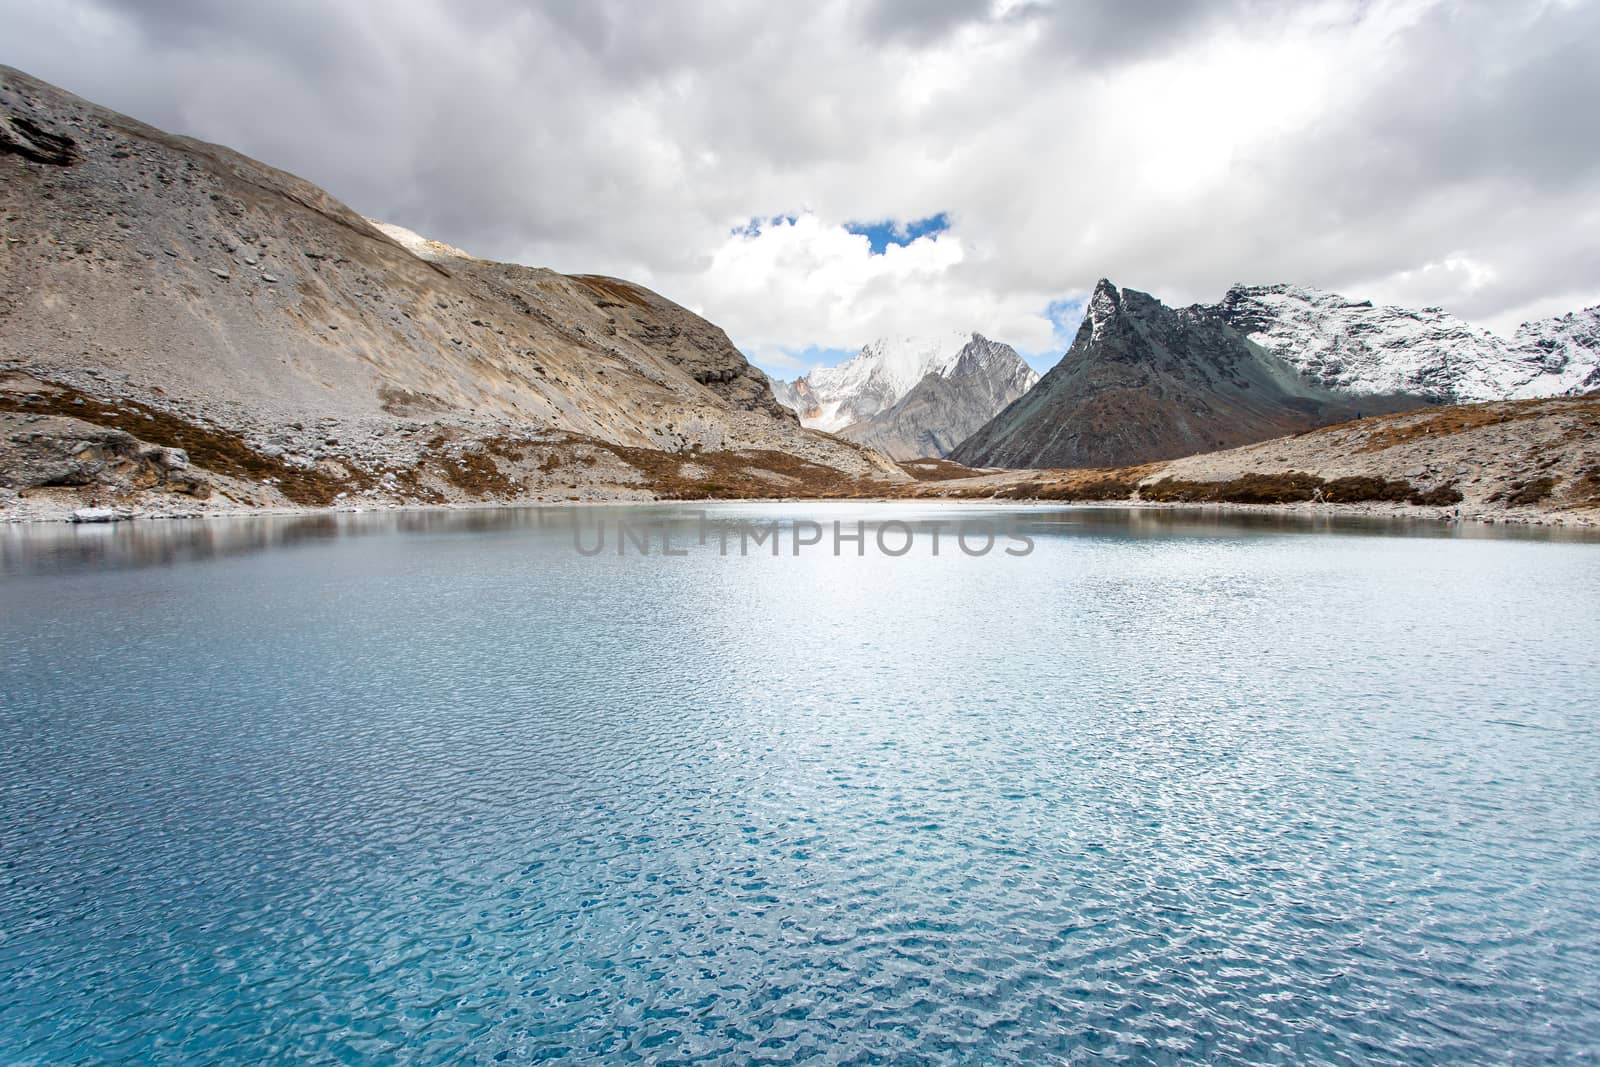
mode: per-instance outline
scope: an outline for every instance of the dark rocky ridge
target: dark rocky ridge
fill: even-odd
[[[1369,414],[1406,410],[1427,403],[1416,396],[1349,397],[1319,386],[1251,342],[1215,309],[1200,306],[1174,311],[1146,293],[1116,287],[1102,279],[1092,295],[1083,322],[1068,353],[1034,387],[953,450],[948,458],[973,467],[1058,468],[1112,467],[1152,462],[1238,446]]]

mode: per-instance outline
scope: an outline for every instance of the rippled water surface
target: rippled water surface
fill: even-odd
[[[689,536],[687,557],[576,554],[567,510],[258,520],[0,531],[0,1063],[527,1063],[1546,1062],[1600,1057],[1600,543],[1411,530],[1213,524],[1168,514],[1018,510],[1036,547],[1027,557],[910,554],[726,556]],[[981,516],[892,506],[755,505],[714,508],[715,521]],[[581,519],[672,515],[670,510],[592,508]]]

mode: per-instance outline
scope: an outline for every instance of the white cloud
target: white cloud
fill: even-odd
[[[887,246],[881,254],[872,254],[868,238],[808,212],[728,234],[704,270],[681,279],[689,307],[706,314],[718,308],[717,321],[748,349],[767,362],[781,363],[780,356],[811,346],[848,350],[879,334],[912,335],[974,329],[1034,352],[1054,343],[1054,326],[1043,312],[1052,295],[1042,291],[997,292],[986,287],[962,238],[949,231]]]

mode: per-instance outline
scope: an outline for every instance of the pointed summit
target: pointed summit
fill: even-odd
[[[1084,320],[1070,349],[1033,390],[1004,410],[950,453],[950,459],[975,467],[1107,467],[1155,461],[1257,441],[1352,417],[1359,408],[1371,412],[1420,405],[1418,398],[1398,398],[1380,409],[1377,398],[1358,402],[1304,380],[1287,365],[1259,354],[1240,332],[1207,308],[1171,309],[1149,294],[1100,281],[1089,300]]]
[[[1087,327],[1090,341],[1101,335],[1103,327],[1117,314],[1121,307],[1121,296],[1116,286],[1108,279],[1103,278],[1098,281],[1086,306],[1084,322],[1080,332]]]
[[[991,341],[975,332],[947,367],[930,370],[913,388],[885,409],[838,432],[847,439],[874,447],[897,460],[925,457],[941,458],[1001,410],[1026,393],[1039,378],[1011,346]]]

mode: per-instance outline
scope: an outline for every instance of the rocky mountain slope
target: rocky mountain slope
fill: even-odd
[[[66,446],[113,427],[143,446],[182,449],[197,467],[197,482],[240,504],[324,503],[344,497],[394,501],[580,495],[599,490],[589,475],[602,466],[627,493],[647,494],[664,479],[626,461],[565,471],[560,453],[579,441],[683,458],[686,484],[723,463],[694,457],[782,456],[840,479],[900,479],[904,475],[870,451],[804,428],[718,328],[655,293],[623,281],[485,261],[395,229],[381,229],[303,180],[223,148],[158,131],[8,68],[0,68],[0,375],[0,409],[34,445],[58,429]],[[62,482],[89,491],[108,467],[91,463]],[[775,487],[786,486],[785,459],[761,466]],[[142,477],[105,481],[106,492],[128,493]],[[51,489],[23,483],[12,463],[10,490]],[[127,451],[108,439],[84,451]],[[203,469],[200,454],[228,471]]]
[[[943,374],[954,364],[970,336],[959,332],[931,337],[882,338],[865,345],[855,357],[834,367],[819,368],[792,382],[774,383],[776,399],[795,410],[805,426],[834,433],[884,410],[906,394],[929,373]]]
[[[943,460],[906,464],[919,480],[896,491],[909,497],[1272,506],[1324,514],[1352,511],[1600,527],[1600,397],[1584,396],[1432,407],[1361,419],[1250,445],[1163,462],[1107,469],[974,471]]]
[[[881,339],[865,346],[857,356],[836,367],[819,369],[795,381],[773,385],[779,400],[795,409],[805,424],[874,447],[897,459],[943,455],[1034,384],[1039,377],[1012,348],[974,333],[928,338]]]
[[[896,460],[924,457],[940,458],[1034,385],[1040,377],[1010,346],[994,342],[975,334],[961,349],[954,363],[940,373],[932,371],[889,407],[838,432],[840,436],[880,450]]]
[[[1085,318],[1067,354],[1025,395],[1010,405],[949,453],[952,460],[975,467],[1107,467],[1161,460],[1238,445],[1353,417],[1360,411],[1399,410],[1426,402],[1417,396],[1350,398],[1304,377],[1289,365],[1262,352],[1214,309],[1197,307],[1173,310],[1146,293],[1118,288],[1102,279],[1088,302]]]
[[[1431,307],[1417,311],[1358,302],[1314,289],[1281,285],[1231,288],[1219,304],[1170,309],[1146,294],[1099,283],[1073,346],[1036,388],[950,452],[951,459],[978,466],[1042,467],[1108,466],[1155,461],[1257,441],[1368,413],[1403,410],[1430,404],[1583,394],[1600,389],[1600,307],[1525,325],[1510,342]]]
[[[1357,396],[1408,394],[1443,403],[1580,394],[1600,389],[1600,306],[1523,325],[1510,341],[1432,307],[1419,310],[1380,306],[1305,287],[1237,285],[1214,308],[1219,317],[1268,352],[1289,363],[1309,379],[1332,390]]]

